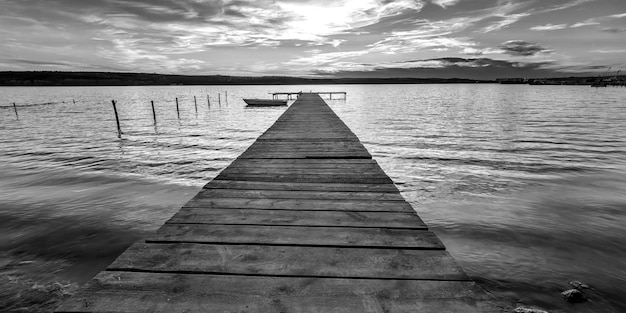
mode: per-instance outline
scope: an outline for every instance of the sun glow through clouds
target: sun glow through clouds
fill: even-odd
[[[0,43],[0,66],[9,69],[32,69],[134,71],[191,74],[256,75],[286,75],[315,76],[321,73],[396,75],[392,70],[402,68],[405,75],[419,75],[421,68],[438,69],[441,76],[472,76],[471,68],[520,68],[521,62],[554,72],[626,67],[624,55],[605,51],[624,51],[623,39],[626,4],[623,0],[553,0],[549,1],[479,0],[240,0],[205,1],[158,0],[103,0],[99,1],[45,0],[7,0],[0,2],[0,34],[5,40]],[[482,57],[480,67],[466,57]],[[585,39],[585,46],[578,40],[582,35]]]

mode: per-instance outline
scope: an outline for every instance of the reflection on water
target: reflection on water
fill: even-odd
[[[441,237],[451,253],[473,278],[498,296],[518,299],[521,303],[541,306],[556,311],[579,312],[618,312],[626,310],[626,229],[626,128],[625,89],[609,88],[601,90],[572,86],[476,85],[350,85],[346,86],[284,86],[166,87],[0,88],[0,97],[9,102],[0,104],[0,251],[0,264],[8,268],[25,259],[64,260],[72,265],[56,274],[62,278],[82,282],[99,270],[134,240],[157,228],[202,186],[251,144],[283,112],[284,108],[245,110],[241,97],[267,97],[268,91],[326,90],[347,91],[347,100],[327,101],[359,137],[427,223]],[[591,284],[590,302],[573,306],[563,302],[559,294],[572,279]],[[117,139],[111,99],[117,100],[123,134],[122,140]],[[15,100],[21,117],[17,121],[11,105]],[[153,121],[150,100],[154,100],[157,122]],[[180,120],[176,115],[175,98],[179,98]],[[198,113],[192,97],[197,96]]]

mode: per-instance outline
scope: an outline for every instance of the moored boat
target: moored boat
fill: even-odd
[[[287,100],[283,100],[265,99],[243,99],[244,102],[249,106],[286,106],[287,104]]]

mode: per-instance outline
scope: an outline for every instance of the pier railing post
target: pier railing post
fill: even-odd
[[[118,138],[121,138],[122,131],[121,130],[118,114],[116,106],[116,101],[114,100],[112,100],[112,103],[115,115],[117,128],[118,134]]]

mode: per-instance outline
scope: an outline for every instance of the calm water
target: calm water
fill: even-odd
[[[229,86],[0,88],[0,265],[9,266],[21,260],[63,261],[65,265],[54,273],[61,278],[84,283],[135,240],[158,228],[206,183],[250,145],[283,112],[284,108],[245,109],[241,97],[266,97],[269,91],[330,90],[347,91],[348,99],[326,101],[358,136],[426,222],[441,237],[451,253],[474,279],[495,295],[558,312],[626,312],[626,88],[595,89],[583,86],[467,85],[350,85],[344,86]],[[571,280],[581,280],[595,289],[586,293],[592,301],[575,305],[566,304],[559,296]],[[118,140],[110,100],[117,100],[124,135]],[[155,101],[157,124],[153,124],[150,100]],[[175,97],[179,97],[180,121],[176,113]],[[18,105],[19,120],[13,112],[12,101]],[[197,114],[192,97],[197,96]]]

